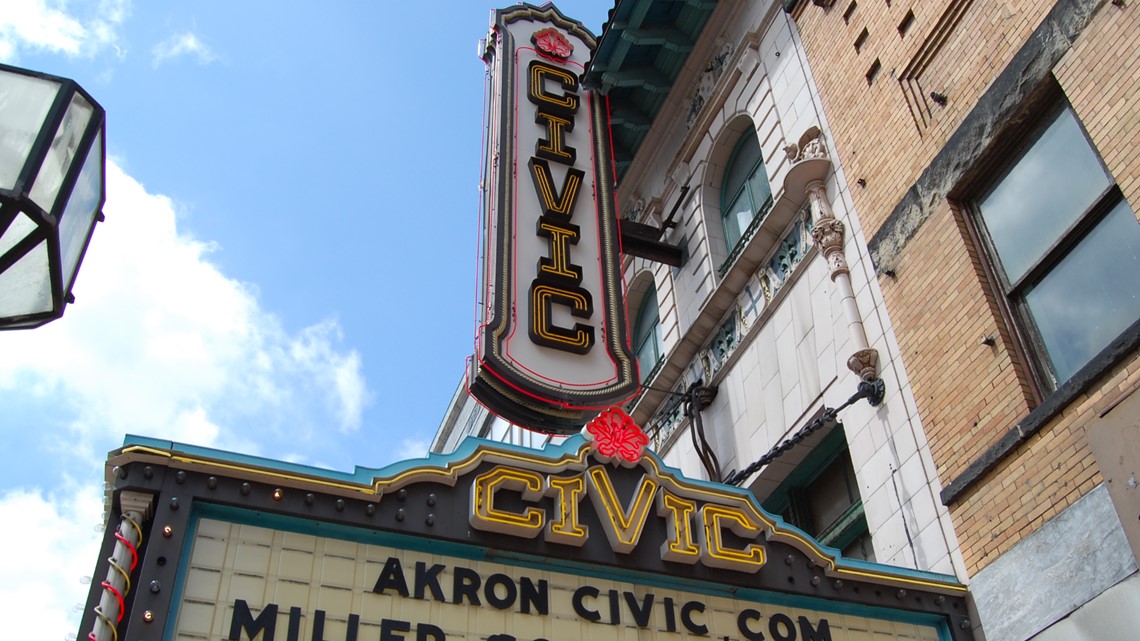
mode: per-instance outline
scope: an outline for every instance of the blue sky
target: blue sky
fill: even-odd
[[[34,331],[0,333],[0,427],[7,455],[0,471],[0,546],[19,551],[0,566],[0,600],[25,609],[8,633],[23,638],[61,639],[74,634],[96,557],[102,510],[103,461],[128,432],[347,470],[423,455],[471,354],[484,70],[475,43],[487,32],[492,4],[455,0],[426,3],[371,1],[340,2],[60,0],[6,0],[0,13],[0,62],[76,79],[107,109],[107,221],[98,226],[64,318]],[[598,33],[612,1],[562,1],[560,8]]]

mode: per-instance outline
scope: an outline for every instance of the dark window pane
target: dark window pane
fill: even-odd
[[[648,378],[661,356],[661,349],[662,341],[659,317],[659,308],[654,287],[650,287],[640,305],[634,329],[634,346],[640,374],[643,383]]]
[[[1067,108],[1062,110],[1001,181],[979,204],[981,213],[1008,279],[1012,283],[1019,280],[1112,183],[1104,171],[1095,152],[1089,145],[1072,112]]]
[[[842,555],[847,558],[867,560],[868,561],[876,561],[870,535],[868,533],[864,533],[857,538],[842,550]]]
[[[736,194],[742,187],[751,174],[753,169],[761,161],[761,153],[756,135],[750,131],[742,136],[730,159],[730,165],[726,171],[723,186],[723,197],[727,198]]]
[[[723,220],[726,244],[729,249],[734,248],[751,222],[755,212],[746,191],[742,191],[736,200],[730,203],[724,210],[724,216]]]
[[[853,474],[848,456],[844,453],[818,476],[806,490],[806,495],[812,520],[817,530],[812,533],[815,537],[828,528],[854,503],[853,482]]]
[[[1045,346],[1059,382],[1065,381],[1140,317],[1140,227],[1127,203],[1122,200],[1076,245],[1049,274],[1027,291],[1025,299]]]
[[[754,212],[759,213],[765,206],[771,198],[771,190],[766,173],[762,167],[758,167],[756,172],[752,175],[748,181],[748,185],[752,200]]]

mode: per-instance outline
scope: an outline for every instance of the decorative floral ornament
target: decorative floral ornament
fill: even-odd
[[[605,410],[585,427],[583,434],[593,445],[595,457],[603,461],[631,467],[640,460],[649,441],[648,437],[632,419],[620,409],[615,407]]]
[[[540,52],[550,57],[560,60],[567,60],[573,51],[573,46],[565,36],[552,26],[538,31],[533,34],[531,40]]]

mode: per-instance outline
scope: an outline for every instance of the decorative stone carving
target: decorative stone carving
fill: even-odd
[[[843,252],[843,245],[845,228],[843,222],[833,218],[825,218],[820,220],[811,233],[815,241],[821,248],[823,254],[829,265],[831,281],[833,281],[841,274],[850,273]]]
[[[699,350],[687,367],[676,388],[682,390],[698,380],[710,382],[740,347],[745,337],[755,326],[766,306],[792,276],[813,244],[811,211],[805,207],[800,213],[797,221],[779,243],[770,259],[758,269],[738,297],[735,305],[707,344]],[[684,418],[679,403],[668,399],[650,421],[655,447],[659,448]]]
[[[817,159],[830,159],[822,138],[822,132],[818,127],[812,126],[802,135],[797,143],[785,146],[784,149],[789,161],[794,163]]]
[[[866,348],[856,352],[848,359],[847,364],[848,368],[859,376],[862,380],[867,381],[874,380],[877,376],[878,354],[876,349],[872,348]]]
[[[834,218],[822,218],[812,231],[812,236],[816,243],[820,246],[822,251],[826,254],[842,248],[844,238],[845,228],[844,224],[840,221]]]
[[[633,205],[623,218],[635,222],[642,222],[646,211],[646,201],[640,197],[633,201]]]
[[[722,46],[719,52],[707,63],[703,73],[698,80],[696,90],[690,101],[688,113],[686,117],[686,126],[691,128],[696,121],[708,99],[711,95],[733,52],[733,44],[727,41]]]

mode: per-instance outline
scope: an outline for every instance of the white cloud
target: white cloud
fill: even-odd
[[[392,461],[402,461],[410,459],[427,457],[431,443],[430,439],[403,439],[398,450],[397,454],[393,457]]]
[[[175,34],[154,46],[152,50],[153,59],[152,63],[156,67],[171,59],[184,56],[190,56],[196,58],[199,64],[207,64],[214,61],[216,57],[210,48],[196,35],[190,32],[186,32],[179,34]]]
[[[76,303],[68,307],[64,318],[32,331],[0,334],[0,393],[29,390],[38,398],[58,398],[71,409],[69,443],[97,444],[92,451],[105,452],[110,438],[115,446],[124,433],[146,434],[196,444],[256,451],[254,444],[287,436],[294,444],[303,444],[329,423],[348,433],[358,428],[369,397],[358,352],[344,347],[342,333],[336,320],[322,320],[294,334],[286,332],[276,317],[262,308],[249,286],[225,276],[208,258],[215,247],[178,231],[176,210],[169,198],[149,193],[112,161],[108,163],[106,221],[98,225],[74,288]]]
[[[74,637],[90,585],[80,580],[90,576],[97,562],[101,536],[95,529],[102,519],[102,492],[99,485],[78,485],[69,482],[56,492],[45,494],[38,490],[17,489],[5,492],[0,498],[0,519],[9,526],[0,529],[0,546],[9,551],[0,567],[0,600],[19,608],[20,615],[10,618],[6,625],[5,636],[11,638],[60,640]]]
[[[75,285],[76,304],[70,305],[63,319],[30,331],[0,333],[0,399],[28,399],[64,418],[48,418],[6,409],[0,413],[0,427],[38,435],[20,448],[23,463],[41,472],[28,478],[38,486],[0,489],[1,547],[21,551],[0,564],[0,600],[21,606],[15,638],[61,639],[73,635],[81,615],[74,605],[84,602],[89,586],[79,583],[97,561],[99,537],[92,528],[101,521],[101,484],[80,485],[54,471],[64,466],[87,481],[100,479],[106,452],[120,444],[125,432],[255,454],[271,444],[305,452],[297,461],[312,464],[325,425],[333,424],[344,433],[358,428],[368,396],[358,352],[345,347],[338,322],[325,319],[295,333],[285,332],[277,318],[261,307],[250,287],[226,276],[208,258],[215,247],[178,230],[178,213],[169,198],[149,193],[112,160],[108,162],[106,222],[99,224]]]
[[[122,55],[119,28],[129,15],[129,0],[105,0],[70,3],[54,0],[20,0],[16,2],[7,2],[0,14],[0,61],[13,62],[17,60],[21,49],[40,49],[75,56],[92,56],[107,48],[113,49],[118,55]]]

